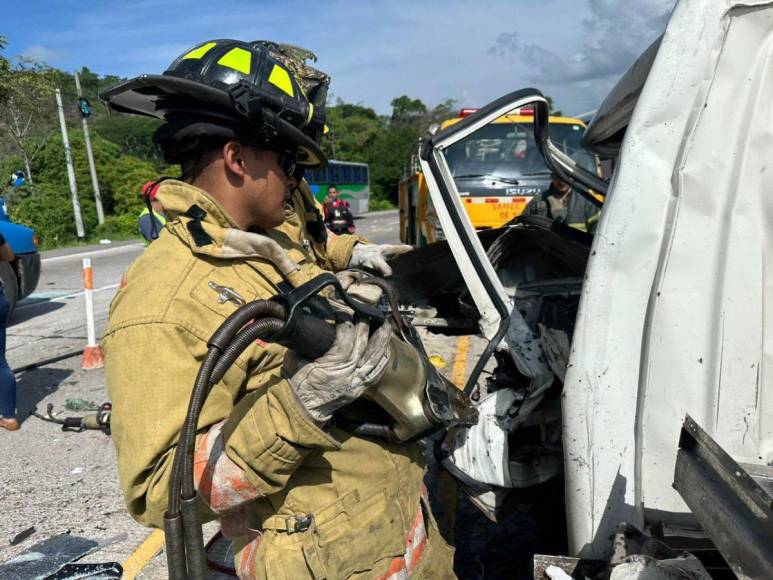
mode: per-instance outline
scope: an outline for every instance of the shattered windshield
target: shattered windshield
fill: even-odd
[[[466,138],[449,147],[445,156],[454,178],[459,180],[495,177],[505,181],[515,182],[524,177],[549,175],[550,172],[536,146],[532,123],[494,123],[485,126]],[[556,124],[550,124],[550,138],[555,145],[574,159],[578,164],[596,174],[595,162],[591,154],[582,148],[581,141],[585,128],[578,124]]]

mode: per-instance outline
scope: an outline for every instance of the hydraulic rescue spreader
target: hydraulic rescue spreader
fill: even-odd
[[[474,425],[479,415],[467,396],[441,375],[430,362],[417,333],[399,314],[396,298],[390,284],[379,278],[369,277],[362,281],[381,287],[387,299],[383,310],[350,297],[333,274],[325,273],[292,291],[269,300],[258,300],[242,306],[227,318],[207,342],[209,348],[196,378],[173,464],[165,526],[167,562],[170,580],[203,580],[206,576],[206,561],[202,530],[197,511],[197,494],[194,482],[193,465],[198,419],[211,388],[218,383],[241,353],[258,338],[280,344],[308,359],[318,358],[330,349],[335,339],[332,308],[328,299],[320,295],[321,291],[332,287],[338,299],[353,311],[356,318],[368,320],[373,331],[389,317],[396,329],[390,343],[391,357],[386,371],[378,384],[370,388],[363,398],[381,407],[390,418],[383,423],[361,422],[340,412],[333,419],[339,427],[365,437],[379,437],[399,442],[413,440],[456,425]]]

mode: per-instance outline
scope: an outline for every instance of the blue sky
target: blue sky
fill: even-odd
[[[211,38],[268,39],[305,46],[318,54],[318,67],[332,75],[331,93],[349,102],[359,102],[387,114],[391,99],[403,93],[433,105],[447,98],[456,99],[461,106],[477,106],[515,89],[534,86],[553,96],[558,107],[574,115],[593,109],[640,52],[663,31],[675,0],[490,0],[485,2],[402,0],[383,2],[335,0],[325,2],[256,0],[5,0],[0,31],[10,41],[5,54],[30,56],[69,71],[85,66],[98,73],[126,76],[161,72],[175,57],[193,45]]]

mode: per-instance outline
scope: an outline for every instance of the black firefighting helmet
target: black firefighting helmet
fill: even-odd
[[[264,41],[213,40],[198,45],[177,58],[162,75],[144,75],[119,83],[99,95],[113,110],[156,117],[165,121],[153,137],[169,163],[180,163],[204,141],[235,139],[258,147],[295,155],[299,166],[316,167],[326,164],[326,158],[319,145],[324,128],[328,76],[305,64],[305,59],[317,57],[305,49]]]

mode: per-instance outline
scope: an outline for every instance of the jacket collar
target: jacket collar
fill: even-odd
[[[269,261],[286,277],[300,268],[295,263],[276,241],[261,233],[240,230],[235,222],[206,191],[186,183],[175,180],[165,180],[159,186],[158,197],[169,217],[167,228],[196,254],[222,259],[239,260],[257,258]]]

